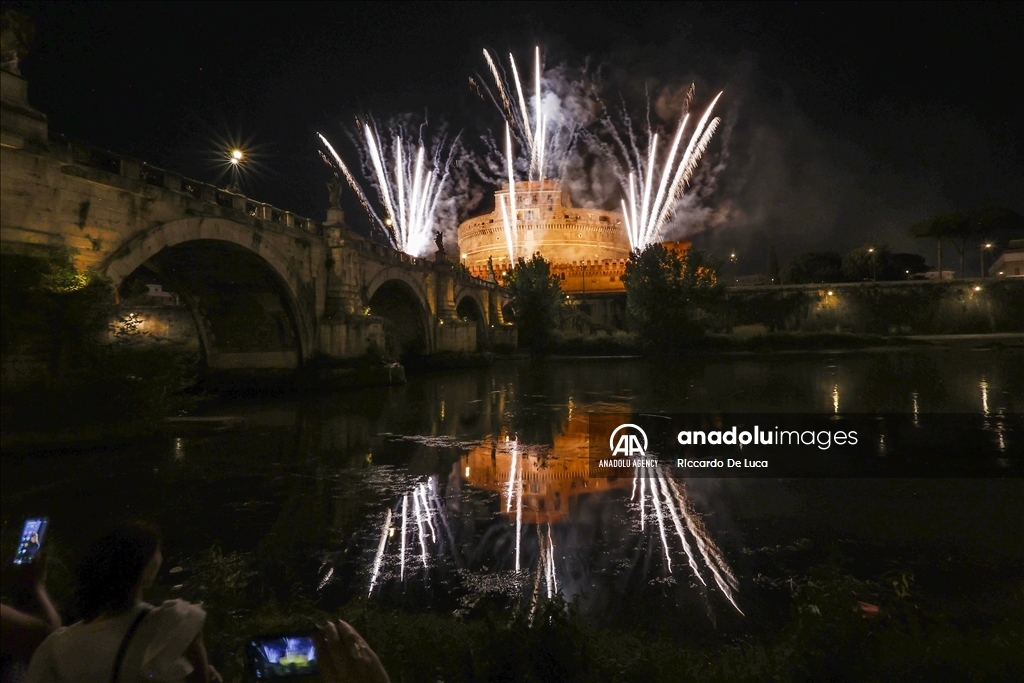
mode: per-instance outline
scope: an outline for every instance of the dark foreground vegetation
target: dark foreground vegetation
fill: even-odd
[[[670,592],[637,597],[631,614],[603,625],[560,597],[518,602],[485,594],[465,596],[462,608],[448,613],[386,607],[358,596],[335,610],[298,582],[283,590],[268,579],[280,573],[267,553],[227,553],[215,547],[197,557],[185,558],[154,589],[154,600],[176,597],[202,603],[208,614],[205,636],[212,660],[228,681],[240,681],[244,664],[242,645],[254,634],[311,631],[315,624],[339,616],[353,625],[376,650],[393,681],[579,682],[908,681],[1013,681],[1024,665],[1024,594],[1004,567],[993,569],[981,560],[965,560],[944,569],[948,573],[963,573],[968,591],[959,598],[936,597],[932,588],[916,581],[915,574],[937,573],[933,562],[865,575],[833,548],[825,560],[787,576],[757,575],[757,600],[770,603],[772,616],[753,614],[715,625],[719,619],[694,609],[678,609],[673,620],[657,617],[672,612]],[[51,591],[56,599],[70,593],[70,559],[58,555],[51,560]],[[1001,607],[996,617],[989,602]]]
[[[107,281],[91,273],[77,273],[67,253],[44,259],[15,256],[3,256],[0,316],[2,335],[2,430],[5,438],[13,433],[43,435],[50,440],[96,438],[152,432],[166,416],[191,407],[193,400],[184,390],[194,384],[198,360],[197,350],[180,343],[149,343],[131,317],[118,318],[113,290]]]

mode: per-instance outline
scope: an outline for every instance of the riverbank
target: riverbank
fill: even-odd
[[[839,332],[768,332],[745,335],[710,334],[685,341],[675,352],[660,352],[656,350],[645,350],[635,336],[627,333],[584,335],[562,335],[556,338],[549,357],[553,359],[580,357],[633,357],[646,355],[665,358],[675,355],[708,354],[803,353],[829,353],[855,351],[893,351],[944,347],[989,349],[1024,348],[1024,333],[890,336]]]

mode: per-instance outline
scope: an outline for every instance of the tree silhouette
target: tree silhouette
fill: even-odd
[[[951,240],[960,257],[960,277],[964,278],[964,255],[968,244],[983,241],[985,237],[996,231],[1024,229],[1024,219],[1013,210],[1003,207],[986,207],[975,209],[966,209],[934,216],[910,226],[910,234],[916,237],[934,237],[938,243],[938,268],[940,280],[942,271],[941,246],[943,238]]]

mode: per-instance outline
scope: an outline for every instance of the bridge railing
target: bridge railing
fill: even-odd
[[[322,234],[322,228],[316,221],[224,189],[140,162],[135,159],[76,141],[70,140],[60,134],[50,133],[49,140],[52,146],[63,150],[73,163],[95,169],[133,181],[191,196],[197,200],[240,212],[252,217],[287,227],[315,234]]]

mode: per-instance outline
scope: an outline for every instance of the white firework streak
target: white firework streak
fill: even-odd
[[[518,574],[520,570],[521,530],[522,526],[522,496],[523,492],[522,473],[522,467],[520,467],[516,489],[517,497],[516,520],[515,558],[515,570]]]
[[[632,160],[626,152],[627,163],[637,171],[632,170],[621,180],[625,197],[621,203],[627,232],[632,250],[641,250],[660,239],[662,230],[673,214],[676,205],[720,122],[718,118],[709,121],[714,107],[721,96],[721,91],[710,104],[695,128],[683,153],[679,155],[682,136],[690,115],[684,115],[680,121],[659,176],[655,179],[655,169],[658,165],[658,135],[652,133],[645,160],[638,157]],[[616,139],[623,152],[627,149],[620,139]],[[652,201],[651,194],[657,180],[658,187]],[[639,185],[639,203],[637,195],[637,185]]]
[[[372,208],[365,194],[350,171],[334,148],[330,143],[322,134],[318,133],[318,136],[330,152],[335,162],[356,194],[367,213],[379,224],[383,225],[383,222]],[[390,231],[385,231],[390,236]]]
[[[682,544],[684,552],[687,557],[690,568],[701,583],[706,586],[706,582],[701,575],[699,568],[692,553],[690,546],[686,538],[682,523],[673,503],[672,497],[667,484],[661,474],[660,469],[658,477],[673,524]]]
[[[541,72],[540,53],[539,46],[535,48],[535,92],[534,90],[536,132],[534,136],[535,144],[532,151],[530,176],[532,177],[535,169],[539,171],[538,175],[543,179],[543,119],[541,107],[542,94],[541,87]]]
[[[511,511],[513,491],[513,487],[515,482],[516,474],[518,452],[517,445],[517,440],[512,445],[512,457],[506,497],[507,503],[506,508],[506,512]]]
[[[518,234],[516,201],[515,192],[515,181],[512,152],[511,133],[508,123],[506,123],[506,160],[509,183],[508,208],[503,197],[502,200],[502,213],[504,229],[510,260],[510,268],[516,265],[516,246],[518,242]]]
[[[419,496],[423,507],[426,521],[431,533],[431,538],[432,542],[436,543],[436,531],[432,519],[432,511],[426,497],[426,486],[422,484],[417,486],[416,492]]]
[[[400,579],[404,580],[407,540],[408,500],[408,494],[403,496],[402,509],[401,549],[400,550]]]
[[[631,501],[635,499],[637,484],[637,468],[638,467],[634,466],[634,476],[633,480],[631,497],[630,499]]]
[[[548,555],[547,553],[551,589],[549,590],[549,598],[551,597],[550,592],[552,590],[557,593],[558,589],[557,578],[555,568],[555,552],[551,530],[551,524],[548,522],[547,529]]]
[[[719,571],[720,567],[735,584],[735,579],[728,570],[724,568],[724,563],[710,539],[706,538],[706,534],[702,526],[697,523],[690,514],[684,498],[676,486],[674,480],[669,478],[670,485],[676,495],[680,510],[703,558],[705,563],[710,570],[719,588],[738,612],[742,615],[743,613],[734,600],[730,588],[723,579]],[[711,552],[715,554],[715,559],[710,556]],[[709,551],[709,545],[713,549]]]
[[[483,53],[489,67],[498,89],[505,111],[512,112],[512,106],[504,85],[503,79],[500,75],[496,66],[488,51],[484,48]]]
[[[368,597],[371,595],[378,576],[383,555],[385,550],[392,518],[392,512],[389,507],[387,510],[384,524],[382,528],[381,536],[375,558],[368,593]]]
[[[657,480],[651,482],[651,490],[653,505],[655,509],[660,535],[667,564],[668,573],[672,572],[671,560],[665,531],[663,514],[659,498]]]
[[[529,153],[532,159],[534,155],[534,143],[526,103],[516,65],[513,55],[510,53],[509,55],[520,108],[520,115],[521,127],[524,132]]]
[[[640,511],[641,531],[645,530],[645,479],[642,475],[640,478]]]
[[[427,551],[423,527],[423,522],[418,497],[413,493],[413,502],[414,514],[416,518],[418,534],[421,547],[423,565],[426,570],[427,566]]]

